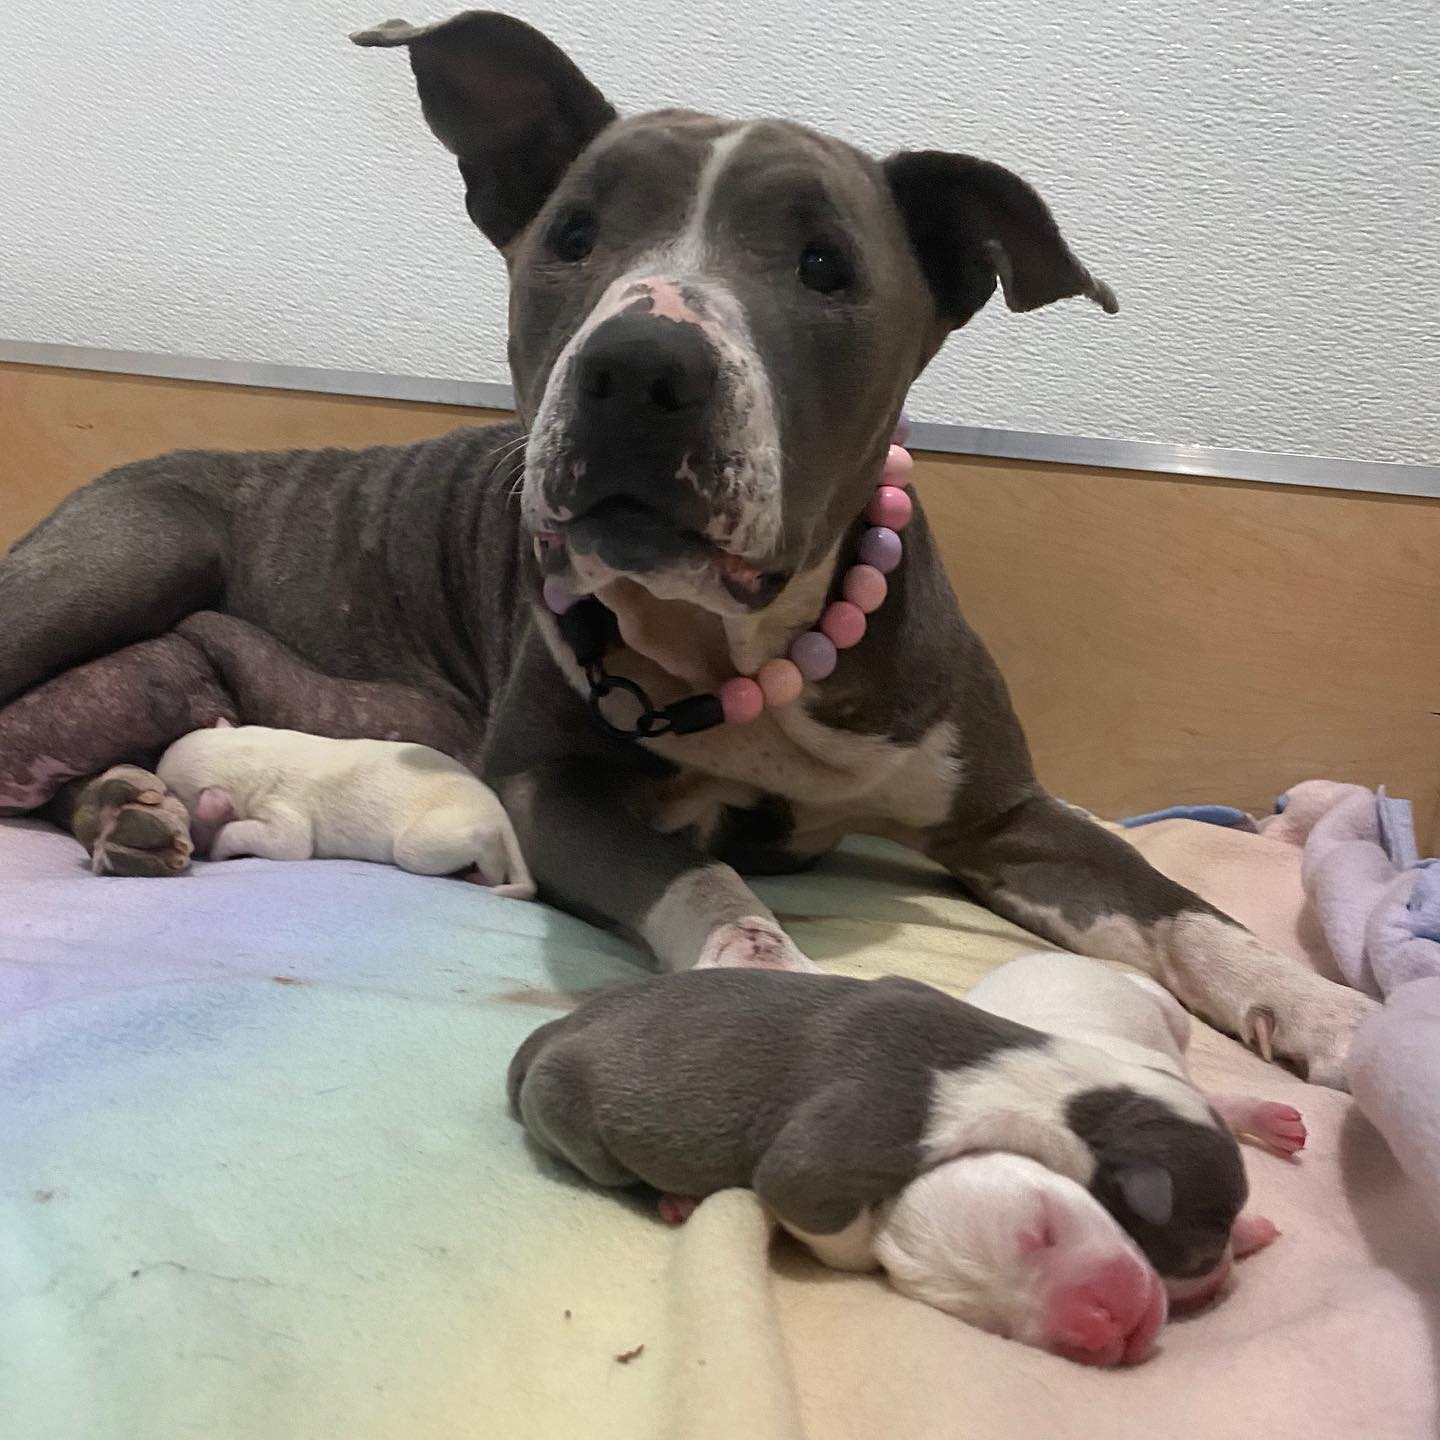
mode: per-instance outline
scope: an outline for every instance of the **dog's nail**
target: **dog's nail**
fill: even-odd
[[[1247,1017],[1247,1027],[1249,1031],[1249,1042],[1266,1063],[1274,1063],[1274,1055],[1273,1042],[1275,1019],[1273,1012],[1262,1007],[1251,1011]]]
[[[139,792],[135,797],[135,803],[151,806],[157,806],[162,802],[164,797],[163,792],[151,789]]]

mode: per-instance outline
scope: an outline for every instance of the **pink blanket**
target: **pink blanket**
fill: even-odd
[[[1121,831],[1160,868],[1246,923],[1271,944],[1342,983],[1349,984],[1386,1002],[1359,1032],[1350,1058],[1349,1079],[1356,1099],[1440,1216],[1440,862],[1418,861],[1407,804],[1357,785],[1313,780],[1288,790],[1277,813],[1259,822],[1258,833],[1176,818]]]

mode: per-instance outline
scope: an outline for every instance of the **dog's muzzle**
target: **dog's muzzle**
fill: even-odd
[[[717,359],[707,337],[697,325],[641,313],[623,312],[603,321],[588,338],[573,360],[567,451],[546,489],[552,510],[571,517],[565,527],[566,544],[577,555],[593,555],[615,570],[639,573],[684,560],[702,539],[711,516],[702,478],[710,468]]]

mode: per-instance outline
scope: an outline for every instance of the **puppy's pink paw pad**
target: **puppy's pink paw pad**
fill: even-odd
[[[698,1198],[689,1196],[667,1193],[660,1196],[658,1204],[659,1215],[663,1222],[670,1225],[679,1225],[688,1220],[700,1203]]]
[[[1277,1151],[1287,1155],[1296,1153],[1305,1147],[1308,1136],[1307,1128],[1300,1112],[1294,1107],[1276,1102],[1262,1102],[1255,1107],[1251,1121],[1255,1138]]]
[[[1236,1257],[1244,1257],[1272,1243],[1281,1233],[1276,1225],[1266,1217],[1242,1212],[1237,1218],[1232,1229],[1231,1241]]]

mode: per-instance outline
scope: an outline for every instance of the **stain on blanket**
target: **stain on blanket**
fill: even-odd
[[[628,1364],[641,1356],[646,1346],[642,1343],[629,1350],[619,1353],[615,1357],[616,1362],[623,1365]]]
[[[584,1001],[612,987],[606,986],[593,986],[571,992],[535,987],[524,987],[495,994],[493,998],[506,1003],[545,1009],[571,1011]]]

